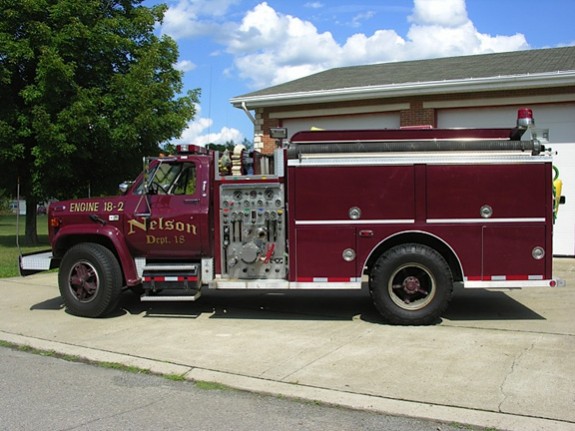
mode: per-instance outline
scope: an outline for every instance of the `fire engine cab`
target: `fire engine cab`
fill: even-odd
[[[366,281],[375,306],[389,324],[430,324],[436,322],[448,306],[455,284],[467,288],[511,288],[558,285],[552,274],[552,236],[554,219],[561,198],[560,183],[552,165],[552,152],[547,146],[548,131],[535,128],[531,109],[520,109],[516,127],[501,129],[439,129],[331,130],[299,132],[275,151],[271,173],[262,174],[255,162],[255,173],[247,173],[245,151],[223,154],[184,144],[176,155],[146,159],[144,171],[133,183],[123,183],[121,196],[54,202],[48,209],[50,251],[19,257],[22,275],[58,267],[59,290],[71,314],[97,318],[113,311],[124,288],[140,289],[142,301],[195,301],[204,289],[360,289]]]

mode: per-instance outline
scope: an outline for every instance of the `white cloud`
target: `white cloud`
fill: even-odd
[[[481,34],[468,17],[464,0],[415,0],[412,14],[408,19],[411,24],[406,36],[402,37],[392,29],[380,29],[369,35],[358,32],[339,44],[330,32],[321,32],[309,21],[278,12],[265,2],[259,4],[247,12],[227,42],[227,49],[234,57],[234,64],[238,74],[254,88],[261,88],[295,79],[330,68],[362,64],[494,52],[513,51],[530,47],[523,34],[509,36]],[[357,18],[367,19],[372,16],[368,13]]]
[[[238,130],[234,128],[222,127],[219,131],[213,132],[210,129],[214,123],[212,119],[200,116],[201,110],[200,105],[196,105],[196,118],[188,123],[187,127],[182,133],[181,137],[170,141],[174,144],[192,144],[202,146],[210,143],[221,144],[225,144],[226,142],[233,141],[237,144],[241,144],[244,139],[243,134]]]
[[[367,36],[363,34],[356,34],[348,38],[346,42],[341,48],[341,58],[343,61],[339,62],[338,66],[375,63],[382,62],[384,58],[387,61],[396,61],[404,58],[407,42],[393,30],[378,30],[371,36]]]
[[[314,2],[309,2],[304,4],[304,7],[309,8],[315,9],[319,9],[325,6],[320,2],[316,2],[318,1]]]
[[[419,25],[425,25],[447,27],[458,27],[469,22],[464,0],[414,0],[414,6],[413,15],[409,17],[409,21],[413,22]]]
[[[372,18],[375,16],[375,12],[371,11],[366,11],[368,12],[363,12],[358,14],[352,19],[351,26],[356,28],[361,26],[363,22]]]
[[[413,14],[408,18],[412,24],[407,35],[408,42],[406,51],[407,59],[414,58],[427,58],[510,51],[524,49],[529,47],[524,35],[520,34],[509,36],[494,36],[480,33],[468,17],[464,0],[414,0],[414,7]]]
[[[414,0],[411,16],[406,17],[411,26],[404,38],[392,29],[379,29],[371,34],[359,33],[349,36],[345,41],[336,41],[331,32],[320,32],[312,22],[277,11],[266,2],[262,2],[245,12],[241,21],[226,20],[231,6],[239,4],[241,0],[178,0],[176,4],[168,9],[161,30],[177,39],[186,37],[205,36],[210,37],[223,46],[223,50],[233,57],[233,69],[227,68],[225,73],[232,73],[244,80],[253,88],[262,88],[295,79],[327,69],[335,67],[448,56],[519,50],[530,48],[524,35],[492,35],[480,33],[468,16],[464,0]],[[360,21],[372,18],[374,13],[368,11],[352,18],[348,25],[357,26]],[[303,4],[307,8],[321,8],[325,5],[316,0]],[[181,68],[192,67],[191,63],[182,62]]]
[[[175,69],[185,73],[186,72],[190,71],[196,68],[196,65],[192,62],[188,60],[181,60],[175,65]]]
[[[178,0],[177,4],[171,7],[166,11],[161,29],[163,34],[167,34],[177,40],[182,38],[208,35],[211,36],[219,34],[229,26],[230,23],[222,22],[222,19],[232,5],[239,3],[240,0]]]
[[[244,137],[240,131],[234,128],[222,127],[219,132],[214,132],[201,135],[195,137],[192,142],[194,145],[204,146],[210,143],[219,144],[225,144],[228,142],[232,141],[236,144],[240,144],[244,141]]]
[[[247,13],[244,17],[228,46],[228,51],[235,56],[235,65],[241,77],[252,82],[254,86],[262,87],[279,83],[298,78],[324,69],[330,66],[333,53],[340,49],[330,32],[319,33],[312,23],[290,15],[279,14],[265,2],[258,5]]]
[[[519,33],[512,36],[501,36],[499,35],[493,36],[482,34],[478,34],[477,36],[480,42],[480,48],[478,52],[482,53],[487,52],[501,52],[512,51],[520,49],[528,49],[529,46],[524,35]]]

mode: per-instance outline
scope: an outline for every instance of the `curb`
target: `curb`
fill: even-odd
[[[58,354],[76,356],[93,362],[111,362],[143,369],[159,375],[180,375],[191,381],[204,381],[218,383],[235,389],[304,401],[315,402],[358,410],[364,410],[384,414],[430,420],[445,423],[455,423],[513,431],[575,431],[575,423],[555,420],[449,406],[424,403],[328,389],[282,382],[159,361],[152,359],[95,349],[0,331],[0,340],[17,345],[30,347],[39,350],[52,351]]]

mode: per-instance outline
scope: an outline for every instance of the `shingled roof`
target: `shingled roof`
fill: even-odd
[[[359,89],[366,91],[377,89],[381,90],[409,86],[416,84],[421,88],[428,84],[482,81],[488,80],[496,81],[506,77],[507,81],[521,77],[549,76],[555,74],[559,77],[569,76],[571,81],[575,73],[575,47],[568,47],[520,51],[444,58],[335,68],[282,84],[242,95],[230,100],[234,105],[239,106],[243,102],[284,101],[288,98],[312,93],[318,95],[332,94],[345,92],[354,94]]]

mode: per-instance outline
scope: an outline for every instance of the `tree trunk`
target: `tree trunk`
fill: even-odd
[[[26,215],[25,238],[25,244],[29,246],[34,246],[39,244],[37,232],[37,200],[32,198],[26,198]]]

